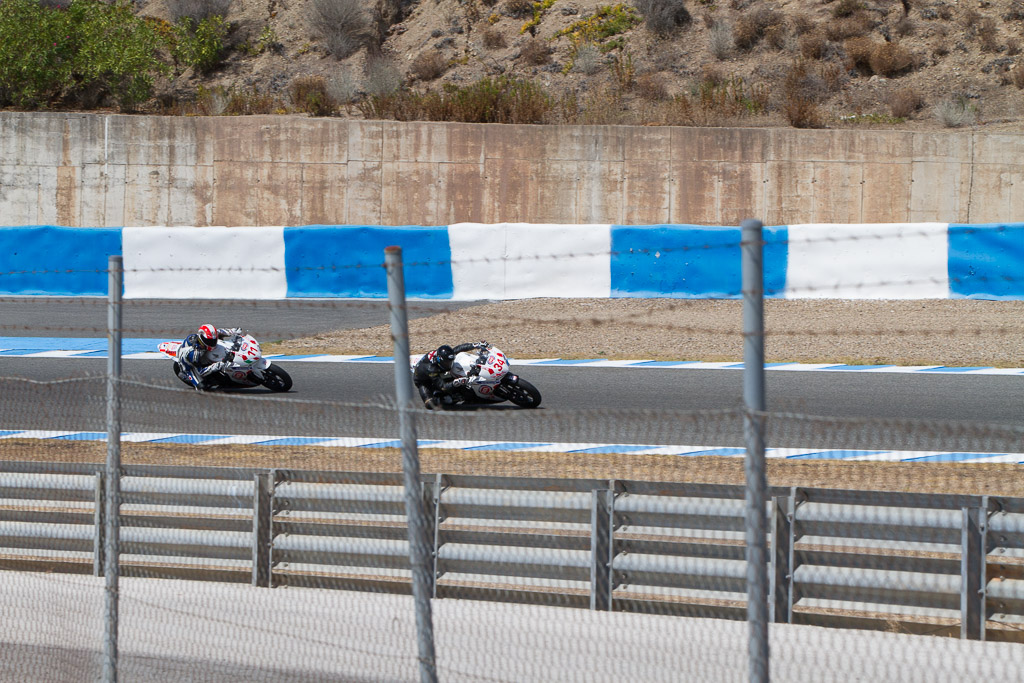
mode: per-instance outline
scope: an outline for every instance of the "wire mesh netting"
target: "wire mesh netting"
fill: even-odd
[[[122,377],[114,383],[119,411],[118,667],[123,680],[413,680],[421,675],[423,630],[412,601],[412,549],[424,549],[439,680],[742,680],[749,677],[746,418],[764,418],[768,491],[765,501],[771,677],[781,681],[1014,679],[1024,663],[1024,444],[1024,420],[1012,401],[1021,396],[1019,373],[1005,360],[985,364],[985,355],[1021,347],[1018,302],[979,302],[953,335],[978,340],[974,358],[993,373],[951,376],[880,371],[890,359],[856,344],[898,337],[927,368],[954,365],[938,342],[952,336],[945,321],[909,320],[893,301],[900,327],[846,325],[786,312],[768,305],[766,339],[798,339],[797,348],[828,342],[818,353],[874,367],[870,375],[769,371],[768,411],[751,416],[742,406],[739,307],[720,300],[694,318],[693,302],[662,300],[626,310],[573,299],[539,310],[526,301],[511,323],[479,329],[505,302],[410,302],[412,353],[418,355],[441,343],[485,338],[508,353],[513,370],[536,386],[545,398],[536,411],[503,404],[414,411],[421,476],[416,501],[424,531],[410,535],[387,305],[380,302],[328,300],[249,301],[124,301]],[[0,368],[0,597],[11,626],[0,641],[0,680],[81,681],[100,676],[105,648],[108,453],[107,302],[101,299],[4,300]],[[157,344],[182,338],[202,322],[244,326],[295,382],[287,393],[260,385],[199,392],[182,382]],[[631,358],[615,350],[630,329],[663,356]],[[981,419],[968,408],[994,392],[1004,406]],[[602,357],[565,352],[575,343],[604,345]],[[707,355],[674,350],[673,342],[699,338]]]

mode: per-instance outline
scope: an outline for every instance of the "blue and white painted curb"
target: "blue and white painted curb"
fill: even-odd
[[[402,246],[406,292],[408,298],[462,300],[536,298],[741,298],[740,227],[669,224],[636,226],[601,224],[460,223],[444,226],[323,225],[282,227],[163,227],[75,228],[56,226],[0,226],[0,295],[105,296],[109,255],[123,255],[125,298],[188,299],[387,298],[383,251],[388,245]],[[764,229],[764,289],[771,298],[902,299],[968,298],[1024,300],[1024,224],[895,223],[891,224],[813,224],[769,226]]]
[[[582,443],[482,441],[464,440],[418,440],[419,449],[441,449],[466,451],[505,451],[531,453],[661,455],[691,457],[702,456],[743,457],[746,449],[735,447],[712,447],[702,446]],[[227,445],[337,447],[389,449],[401,447],[401,441],[384,437],[330,437],[162,433],[122,433],[122,441],[132,443],[186,444],[216,446]],[[830,460],[876,462],[1024,463],[1024,453],[987,453],[918,451],[769,448],[765,451],[767,458],[784,460]],[[106,432],[47,431],[40,430],[0,430],[0,439],[30,439],[76,441],[106,441]]]
[[[107,339],[94,338],[0,337],[0,357],[37,358],[84,358],[99,359],[107,357]],[[818,371],[870,373],[904,373],[1024,376],[1024,368],[966,367],[931,365],[920,366],[783,363],[770,363],[765,365],[768,371]],[[709,370],[743,370],[743,362],[716,362],[649,360],[568,359],[554,358],[514,359],[510,361],[516,366],[550,366],[565,367]],[[393,356],[313,354],[298,355],[268,354],[266,358],[286,362],[339,363],[393,363]],[[166,355],[154,350],[163,339],[125,339],[122,343],[122,358],[128,360],[166,359]],[[409,362],[415,362],[421,356],[413,355]]]

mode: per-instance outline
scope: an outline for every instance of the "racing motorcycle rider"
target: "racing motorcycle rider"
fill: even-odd
[[[241,328],[218,328],[209,324],[202,324],[196,332],[189,334],[178,349],[176,358],[179,364],[178,375],[184,382],[191,384],[186,374],[186,370],[192,370],[202,383],[196,389],[208,389],[207,377],[231,365],[228,359],[229,352],[217,344],[217,339],[227,339],[242,335]]]
[[[456,377],[452,371],[454,360],[457,354],[475,349],[480,350],[483,356],[491,346],[485,341],[461,344],[455,347],[445,344],[426,354],[418,361],[414,369],[413,380],[427,409],[438,409],[443,404],[452,404],[451,394],[456,390],[467,385],[471,381],[471,377]]]

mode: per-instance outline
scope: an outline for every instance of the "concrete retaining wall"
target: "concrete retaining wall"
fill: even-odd
[[[390,244],[402,245],[407,295],[412,298],[468,300],[543,297],[596,297],[739,298],[741,289],[740,229],[727,226],[665,225],[654,226],[497,224],[462,223],[439,227],[332,226],[217,228],[156,227],[113,229],[66,228],[46,226],[0,228],[0,295],[105,295],[107,256],[123,253],[126,298],[201,298],[277,299],[291,297],[387,297],[382,251]],[[926,224],[798,225],[767,227],[764,234],[766,296],[791,298],[899,299],[948,298],[1024,299],[1024,224],[974,225]]]
[[[0,224],[87,227],[146,226],[258,226],[318,224],[447,225],[459,222],[561,224],[737,224],[745,217],[759,217],[767,224],[824,223],[1007,223],[1024,218],[1024,194],[1013,189],[1024,180],[1024,135],[953,132],[574,126],[525,126],[408,122],[353,121],[285,116],[223,117],[162,117],[85,114],[0,112]]]

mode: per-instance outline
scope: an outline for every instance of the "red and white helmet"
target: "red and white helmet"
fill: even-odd
[[[201,343],[208,348],[212,348],[216,345],[218,337],[218,331],[215,326],[208,324],[203,324],[198,329],[198,336]]]

